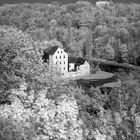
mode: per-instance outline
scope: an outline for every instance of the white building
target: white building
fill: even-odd
[[[88,62],[86,61],[87,60],[81,57],[68,57],[68,65],[69,63],[68,69],[69,73],[71,72],[75,72],[80,73],[78,74],[82,76],[83,75],[89,75],[90,73],[90,66]]]
[[[50,47],[49,47],[44,50],[44,54],[42,58],[44,62],[47,62],[49,64],[50,68],[52,67],[61,72],[61,74],[65,76],[66,77],[72,77],[88,75],[90,74],[90,66],[88,62],[83,58],[79,57],[68,57],[68,55],[64,50],[64,49],[59,47],[55,45]]]
[[[48,47],[48,48],[44,50],[44,54],[43,58],[44,62],[48,62],[50,67],[54,67],[64,75],[68,73],[68,54],[63,50],[65,49],[60,48],[57,46],[51,46],[53,47]]]
[[[99,7],[107,6],[110,5],[110,2],[106,1],[98,1],[97,3],[96,1],[96,6]]]
[[[86,60],[84,64],[79,66],[79,69],[81,73],[81,75],[89,75],[90,73],[90,66],[88,62]]]

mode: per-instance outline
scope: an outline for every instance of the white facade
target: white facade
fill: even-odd
[[[58,48],[53,55],[50,55],[49,58],[50,66],[56,66],[57,70],[61,72],[63,76],[64,75],[68,73],[68,55],[63,49],[59,48]]]
[[[98,1],[97,3],[96,1],[96,6],[100,7],[105,6],[111,5],[110,4],[110,2],[106,1]]]
[[[70,71],[74,70],[75,64],[73,63],[69,63],[69,71]]]
[[[72,67],[69,67],[69,70],[68,75],[67,73],[66,77],[73,78],[85,76],[90,74],[90,66],[88,62],[86,60],[85,63],[82,65],[76,67],[76,71],[69,71],[71,70],[74,68],[74,63],[71,63],[68,65]]]
[[[84,64],[79,66],[79,70],[82,75],[86,75],[90,74],[90,66],[88,62],[86,60]]]

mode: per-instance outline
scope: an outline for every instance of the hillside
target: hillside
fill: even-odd
[[[69,0],[64,0],[60,3],[45,4],[51,1],[28,1],[21,1],[29,3],[20,3],[20,0],[2,0],[0,8],[0,140],[140,140],[140,6],[139,1],[132,1],[137,3],[135,4],[130,1],[115,0],[114,3],[101,2],[96,5],[89,2],[85,2],[67,3]],[[64,77],[64,72],[68,73],[70,71],[75,74],[76,70],[80,75],[84,73],[86,75],[79,80],[83,83],[80,83],[71,77]],[[1,5],[6,2],[11,4]],[[69,60],[68,56],[75,59]]]

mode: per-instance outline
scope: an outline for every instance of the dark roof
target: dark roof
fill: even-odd
[[[51,46],[53,47],[49,47],[44,50],[45,53],[51,55],[53,55],[56,51],[58,48],[58,46]]]
[[[85,59],[81,57],[68,57],[68,62],[70,63],[74,63],[78,66],[84,64],[86,60],[87,59]]]
[[[77,61],[77,57],[68,57],[68,62],[71,63],[76,63]]]

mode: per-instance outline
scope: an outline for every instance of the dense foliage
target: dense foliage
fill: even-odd
[[[43,86],[40,90],[36,91],[35,89],[27,90],[28,86],[25,82],[19,89],[13,89],[11,97],[12,101],[12,105],[4,105],[0,107],[0,120],[1,118],[0,129],[1,132],[0,137],[1,139],[12,140],[12,139],[17,140],[23,140],[21,139],[28,140],[49,140],[54,139],[58,140],[62,139],[67,140],[69,139],[74,140],[78,139],[80,140],[84,139],[84,135],[87,130],[85,129],[83,121],[79,117],[78,107],[75,99],[74,98],[74,92],[79,92],[72,87],[68,85],[67,81],[64,81],[48,72],[45,77],[46,79],[44,84],[47,84],[47,86]]]
[[[112,89],[109,93],[108,90],[104,90],[103,94],[97,89],[91,89],[92,93],[90,96],[81,92],[79,95],[79,93],[75,95],[75,97],[79,106],[79,110],[80,116],[81,118],[89,129],[89,137],[92,139],[94,136],[96,139],[95,131],[98,130],[101,134],[105,134],[101,136],[109,140],[112,138],[114,140],[135,140],[140,138],[140,126],[139,122],[140,118],[140,113],[139,115],[140,110],[139,106],[140,102],[140,94],[139,96],[140,88],[139,83],[138,81],[133,79],[134,78],[130,76],[128,81],[122,82],[122,84],[120,87]]]
[[[64,5],[58,3],[46,4],[23,4],[7,5],[0,6],[0,140],[92,140],[96,139],[119,140],[135,140],[140,138],[140,126],[139,122],[140,118],[139,113],[140,97],[139,93],[140,91],[138,75],[135,72],[135,77],[132,76],[128,79],[123,81],[121,87],[112,89],[110,92],[106,91],[102,93],[100,89],[91,88],[91,95],[87,94],[74,83],[76,82],[66,79],[62,79],[59,73],[53,69],[49,69],[47,64],[42,64],[43,49],[47,47],[47,41],[57,38],[56,45],[63,45],[64,49],[71,55],[84,57],[88,59],[93,58],[99,58],[134,64],[140,64],[140,41],[139,43],[140,36],[139,32],[140,28],[140,5],[132,4],[115,4],[111,3],[105,6],[98,6],[86,1],[80,1],[75,3]]]
[[[47,4],[21,4],[9,5],[7,4],[0,7],[0,25],[4,25],[13,26],[20,29],[20,30],[25,31],[33,37],[37,41],[49,40],[55,38],[56,38],[63,43],[66,50],[75,55],[77,54],[84,57],[89,55],[88,47],[92,53],[89,54],[93,57],[98,53],[101,58],[110,59],[116,59],[118,62],[121,56],[123,62],[128,62],[135,63],[140,51],[139,48],[139,33],[140,23],[139,25],[140,17],[140,5],[131,3],[131,4],[116,3],[116,4],[111,3],[110,5],[102,6],[97,6],[89,2],[80,1],[75,3],[66,5],[61,5],[57,3]],[[104,55],[106,51],[110,55],[104,56]],[[115,51],[113,56],[112,53],[113,49]]]
[[[1,88],[0,95],[1,99],[0,100],[1,102],[5,100],[2,99],[8,94],[10,89],[18,87],[22,81],[21,80],[25,78],[29,73],[34,64],[33,61],[37,60],[37,55],[36,57],[35,51],[33,45],[33,41],[30,36],[26,33],[22,32],[22,31],[12,27],[5,26],[1,26],[0,29],[0,35],[1,33],[0,40],[0,67],[1,67],[0,71],[1,75],[0,84],[0,90]],[[3,96],[3,92],[4,94],[6,95],[4,96]],[[7,92],[7,94],[5,94],[5,93]]]

